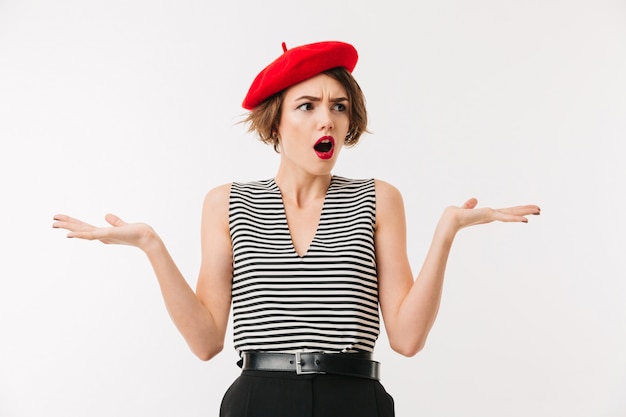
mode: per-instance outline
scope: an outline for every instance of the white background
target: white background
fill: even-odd
[[[453,1],[282,1],[0,0],[0,248],[0,416],[216,416],[222,395],[237,374],[230,333],[223,353],[206,363],[194,358],[168,318],[147,259],[138,249],[65,239],[63,231],[51,229],[52,216],[60,211],[101,225],[106,212],[149,223],[160,233],[192,287],[199,268],[199,224],[202,199],[210,188],[223,183],[272,177],[279,158],[244,130],[241,102],[254,75],[282,52],[281,46],[335,39],[353,43],[361,55],[354,74],[367,96],[371,131],[356,148],[344,150],[334,173],[351,177],[377,177],[397,185],[406,199],[411,263],[417,274],[442,208],[477,196],[479,204],[498,207],[536,202],[544,211],[527,224],[493,224],[462,231],[452,251],[440,315],[424,351],[409,359],[393,353],[382,336],[375,355],[383,362],[383,384],[395,398],[398,417],[518,416],[621,417],[626,415],[626,301],[624,141],[626,137],[626,4],[622,1]]]

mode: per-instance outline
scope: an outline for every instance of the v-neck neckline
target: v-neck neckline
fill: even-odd
[[[305,251],[301,256],[296,249],[287,217],[286,209],[282,193],[274,178],[271,179],[271,185],[277,193],[280,200],[281,213],[290,241],[291,249],[296,257],[300,259],[306,258],[317,240],[320,227],[324,219],[324,212],[325,214],[329,194],[334,182],[334,176],[332,176],[324,198],[320,212],[315,232]]]

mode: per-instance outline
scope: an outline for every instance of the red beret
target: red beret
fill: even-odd
[[[283,54],[261,71],[254,80],[242,104],[245,109],[251,110],[271,96],[289,87],[334,67],[345,67],[350,73],[354,68],[358,58],[357,51],[351,44],[335,41],[328,41],[304,45],[287,50],[285,43],[282,43]]]

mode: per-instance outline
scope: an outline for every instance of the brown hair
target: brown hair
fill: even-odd
[[[338,81],[345,89],[348,96],[350,113],[349,114],[350,126],[345,141],[345,146],[354,146],[359,140],[362,134],[367,132],[367,114],[364,95],[360,87],[350,72],[342,67],[336,67],[323,72],[322,73]],[[256,132],[260,140],[265,143],[273,145],[275,151],[278,152],[279,140],[276,134],[280,120],[282,105],[286,89],[282,90],[262,102],[249,112],[243,123],[248,124],[248,132]]]

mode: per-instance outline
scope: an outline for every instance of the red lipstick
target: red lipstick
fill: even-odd
[[[334,151],[335,139],[331,136],[324,136],[319,138],[313,147],[315,152],[319,158],[324,160],[332,158]]]

